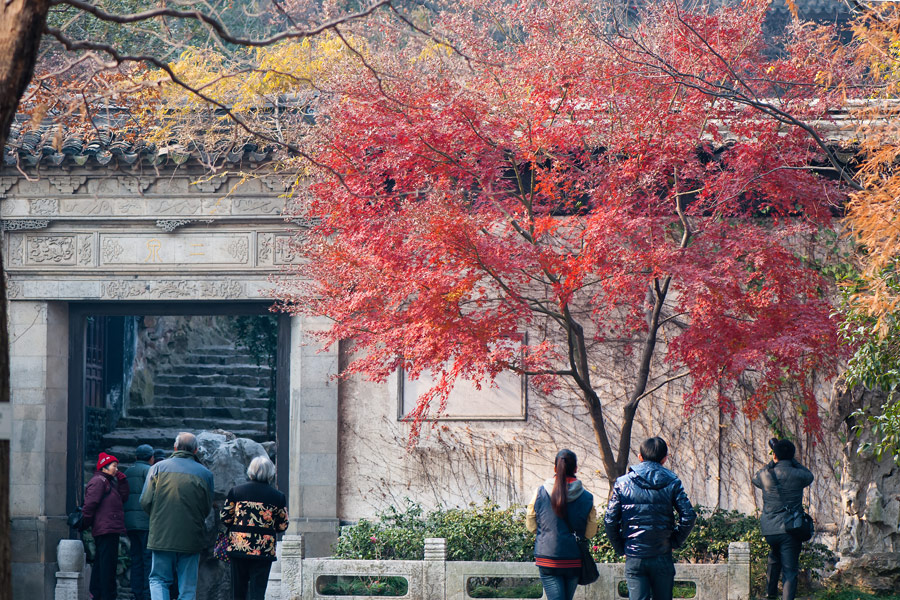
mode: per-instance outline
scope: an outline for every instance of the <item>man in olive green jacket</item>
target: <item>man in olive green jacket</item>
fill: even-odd
[[[150,469],[141,497],[141,506],[150,516],[148,548],[152,551],[152,565],[150,575],[150,591],[152,600],[170,600],[169,589],[177,573],[179,600],[195,600],[200,552],[204,548],[205,536],[204,520],[212,508],[214,484],[212,473],[200,464],[196,456],[198,445],[196,437],[192,433],[182,432],[177,436],[172,457],[154,464]]]

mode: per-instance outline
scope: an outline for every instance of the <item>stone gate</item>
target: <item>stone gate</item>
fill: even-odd
[[[298,259],[289,241],[299,226],[283,219],[285,184],[276,176],[245,180],[240,176],[210,177],[196,154],[172,155],[112,147],[114,151],[86,146],[57,152],[47,147],[30,148],[21,139],[18,149],[5,155],[0,177],[3,258],[8,277],[13,427],[11,492],[14,598],[24,599],[52,598],[57,540],[69,536],[64,515],[75,506],[84,436],[83,365],[85,319],[90,315],[152,314],[168,315],[261,314],[272,306],[270,275]],[[306,332],[321,326],[313,320],[283,315],[279,321],[279,376],[276,393],[279,483],[289,496],[292,532],[305,534],[311,553],[327,554],[337,530],[337,385],[330,379],[338,368],[336,352],[319,353]],[[266,156],[252,148],[223,156],[219,163],[223,170],[246,172],[258,168]]]

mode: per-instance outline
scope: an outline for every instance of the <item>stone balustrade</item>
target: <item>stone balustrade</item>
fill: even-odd
[[[466,600],[470,597],[466,590],[469,578],[537,578],[539,573],[533,563],[447,561],[446,542],[443,538],[426,538],[424,561],[350,560],[327,558],[304,558],[302,536],[285,536],[281,550],[278,581],[271,581],[266,600],[362,600],[368,596],[335,596],[322,593],[320,579],[344,576],[377,577],[403,577],[409,584],[405,600]],[[676,581],[693,583],[696,587],[694,600],[750,600],[750,550],[748,542],[734,542],[729,545],[728,562],[720,564],[676,564]],[[575,600],[620,600],[617,590],[620,582],[624,580],[624,564],[598,564],[600,578],[594,584],[578,588]]]

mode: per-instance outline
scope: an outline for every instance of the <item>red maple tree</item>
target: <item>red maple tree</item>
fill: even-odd
[[[387,53],[365,53],[365,66],[334,75],[335,94],[322,97],[316,135],[316,180],[296,210],[316,224],[295,241],[308,261],[280,283],[286,307],[333,319],[324,341],[352,340],[355,355],[346,372],[384,381],[401,366],[412,379],[430,368],[439,384],[421,398],[411,417],[419,419],[444,402],[457,377],[488,384],[502,370],[525,374],[535,386],[573,385],[590,417],[607,478],[624,474],[630,454],[632,427],[640,402],[665,385],[681,379],[687,410],[711,394],[725,410],[760,414],[775,391],[792,384],[810,429],[819,427],[811,373],[833,373],[838,346],[824,279],[796,250],[796,243],[831,223],[832,209],[844,199],[838,182],[815,169],[829,158],[805,123],[826,117],[832,94],[816,79],[826,59],[798,37],[775,54],[761,32],[767,2],[686,13],[673,4],[653,3],[629,21],[576,0],[500,5],[470,1],[434,25],[448,43],[403,38]],[[596,389],[597,346],[617,342],[632,352],[628,397],[621,415],[608,415],[608,401]]]

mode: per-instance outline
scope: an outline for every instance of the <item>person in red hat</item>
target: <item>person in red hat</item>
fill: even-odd
[[[98,459],[96,472],[87,485],[83,510],[83,522],[85,527],[90,527],[97,548],[91,576],[90,590],[93,600],[117,600],[116,571],[118,558],[119,536],[126,533],[123,506],[129,495],[129,486],[124,473],[118,471],[118,459],[114,456],[101,452]]]

